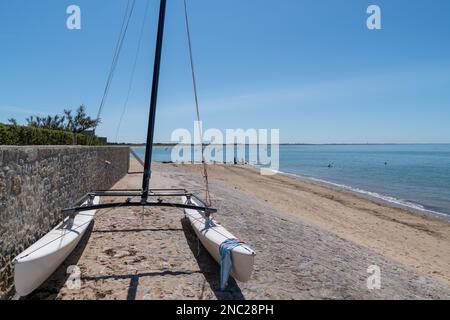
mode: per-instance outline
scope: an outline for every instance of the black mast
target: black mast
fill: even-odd
[[[142,195],[141,202],[143,203],[147,202],[149,191],[149,187],[151,175],[151,166],[153,146],[155,117],[156,117],[157,98],[159,81],[161,55],[162,51],[164,28],[166,5],[166,0],[161,0],[160,5],[159,21],[157,34],[155,58],[154,64],[153,75],[152,90],[151,92],[150,109],[147,135],[144,170],[142,189]]]

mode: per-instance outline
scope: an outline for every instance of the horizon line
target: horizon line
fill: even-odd
[[[296,145],[313,146],[321,145],[325,146],[330,145],[362,145],[360,146],[367,145],[450,145],[450,142],[431,142],[419,143],[421,142],[413,143],[415,142],[409,143],[394,143],[389,142],[385,143],[278,143],[272,145]],[[158,142],[154,142],[153,145],[160,146],[177,146],[175,145],[191,146],[196,145],[200,146],[203,144],[185,143],[172,143]],[[261,144],[247,143],[238,143],[232,144],[228,143],[218,144],[213,143],[211,144],[205,143],[202,145],[227,146],[241,145],[250,146],[256,146]],[[145,146],[147,143],[107,143],[110,145],[122,145],[141,146]],[[271,145],[273,144],[269,144],[267,145]]]

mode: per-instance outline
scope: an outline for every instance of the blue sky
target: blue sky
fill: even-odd
[[[423,1],[385,0],[230,0],[224,1],[188,0],[201,109],[205,128],[280,128],[282,142],[327,143],[450,143],[450,2],[446,0]],[[0,122],[14,117],[22,124],[30,114],[54,114],[84,103],[94,116],[98,109],[127,1],[85,0],[0,1]],[[156,130],[156,141],[169,141],[171,132],[178,127],[193,130],[195,112],[181,0],[168,0],[168,6]],[[127,111],[119,135],[119,141],[141,142],[145,139],[159,0],[150,0],[142,46]],[[138,0],[98,132],[114,141],[128,86],[146,1]],[[366,28],[366,9],[371,4],[380,5],[382,12],[382,30],[371,31]],[[66,8],[71,4],[80,5],[82,13],[82,29],[71,31],[66,28]]]

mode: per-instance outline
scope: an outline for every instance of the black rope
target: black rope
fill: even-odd
[[[130,20],[134,10],[136,0],[128,0],[122,23],[121,29],[118,38],[116,45],[115,50],[106,83],[101,101],[96,118],[97,122],[93,129],[93,134],[90,140],[89,145],[91,145],[97,128],[100,120],[101,114],[107,98],[114,75],[115,71],[120,55],[128,28]],[[131,8],[129,7],[131,2]]]
[[[147,0],[146,5],[144,12],[143,20],[140,32],[138,43],[131,74],[126,98],[123,107],[122,113],[120,117],[116,133],[116,140],[115,138],[116,143],[118,142],[118,138],[122,123],[128,104],[133,84],[137,63],[138,58],[140,53],[143,35],[147,16],[148,15],[148,11],[150,0]]]

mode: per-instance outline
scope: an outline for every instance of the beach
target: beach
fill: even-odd
[[[98,211],[94,224],[75,251],[47,282],[46,281],[29,299],[450,299],[450,223],[445,220],[376,202],[348,192],[336,190],[283,175],[261,176],[258,170],[249,166],[216,165],[208,167],[213,205],[219,210],[215,218],[236,236],[249,243],[257,253],[254,272],[251,280],[246,283],[231,281],[227,291],[219,291],[219,266],[201,246],[181,210],[166,208],[118,208]],[[203,182],[200,166],[155,163],[153,167],[152,188],[185,188],[202,194]],[[142,167],[132,159],[129,174],[116,184],[114,188],[140,188]],[[381,272],[381,289],[369,290],[367,286],[368,267],[377,265]],[[81,286],[74,289],[65,284],[68,277],[66,271],[69,265],[77,265],[81,272]]]

